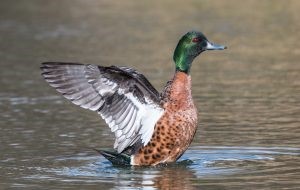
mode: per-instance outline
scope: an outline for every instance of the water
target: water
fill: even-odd
[[[0,6],[0,109],[0,189],[175,189],[300,189],[300,161],[300,67],[299,63],[300,53],[299,39],[300,19],[298,13],[300,6],[298,1],[206,1],[147,1],[142,2],[130,1],[115,2],[107,1],[41,1],[29,0],[27,1],[1,1]],[[193,95],[198,108],[200,121],[198,131],[192,144],[177,164],[155,167],[114,167],[107,161],[96,153],[93,148],[111,148],[114,140],[109,129],[97,114],[74,106],[49,87],[40,75],[39,64],[45,61],[68,61],[107,65],[125,65],[133,67],[142,72],[157,89],[161,90],[167,80],[171,78],[174,68],[172,61],[172,53],[180,36],[191,29],[202,30],[211,41],[229,46],[228,50],[215,52],[206,52],[196,59],[192,66]]]

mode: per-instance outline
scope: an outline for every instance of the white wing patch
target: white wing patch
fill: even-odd
[[[143,145],[146,145],[150,140],[154,131],[154,128],[156,123],[160,118],[163,115],[164,111],[163,109],[157,106],[150,101],[146,99],[147,105],[143,104],[136,99],[131,93],[129,93],[125,95],[125,96],[132,101],[135,106],[139,109],[137,120],[139,120],[141,121],[140,125],[141,127],[139,131],[139,133],[141,136],[142,141]]]
[[[117,93],[121,96],[121,95],[125,95],[121,102],[117,102],[111,106],[109,112],[99,112],[111,129],[111,131],[115,133],[116,141],[115,139],[114,147],[119,153],[129,146],[131,146],[135,143],[140,139],[141,139],[144,146],[149,142],[153,134],[155,125],[160,118],[163,114],[164,110],[151,102],[152,101],[146,100],[147,104],[143,104],[134,97],[132,93],[122,94],[124,93],[122,89],[119,89]],[[119,112],[116,112],[117,108],[119,108]]]

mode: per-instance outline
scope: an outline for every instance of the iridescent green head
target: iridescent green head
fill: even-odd
[[[226,49],[226,47],[221,45],[214,44],[208,41],[206,37],[200,32],[191,31],[191,32],[186,33],[179,41],[177,46],[174,52],[173,59],[175,63],[176,67],[176,71],[181,71],[187,73],[189,73],[193,60],[201,53],[206,50],[222,50]]]

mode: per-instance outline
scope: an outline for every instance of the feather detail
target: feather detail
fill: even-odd
[[[135,70],[130,68],[113,66],[109,67],[105,67],[94,65],[87,65],[76,63],[65,63],[47,62],[40,68],[44,71],[42,74],[46,81],[66,98],[75,104],[87,109],[98,112],[115,134],[115,138],[114,148],[120,153],[129,147],[140,141],[145,146],[150,140],[154,131],[154,127],[156,123],[162,115],[164,111],[160,103],[160,98],[159,94],[146,78],[141,74]]]

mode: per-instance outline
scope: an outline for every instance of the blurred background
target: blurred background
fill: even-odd
[[[118,189],[135,189],[139,188],[154,189],[241,189],[299,189],[300,117],[300,34],[300,1],[292,0],[255,0],[247,1],[231,0],[225,1],[219,0],[153,1],[59,0],[43,1],[35,0],[19,1],[1,0],[0,7],[0,189],[14,188],[41,189],[53,188]],[[95,152],[91,148],[112,148],[114,136],[99,115],[73,105],[62,97],[43,80],[40,74],[40,63],[47,61],[78,62],[108,66],[112,65],[132,67],[143,73],[160,92],[167,81],[171,79],[174,72],[173,51],[180,37],[190,30],[202,31],[210,41],[228,46],[228,50],[202,53],[194,62],[191,73],[193,82],[193,96],[199,112],[200,123],[193,143],[181,160],[193,160],[192,164],[170,167],[138,169],[113,167]]]

